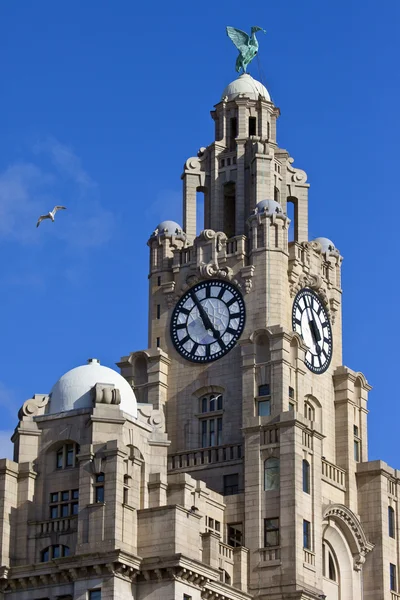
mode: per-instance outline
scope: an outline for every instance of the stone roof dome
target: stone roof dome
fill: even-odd
[[[133,390],[125,378],[112,369],[101,365],[97,359],[89,359],[88,364],[74,368],[63,375],[55,384],[50,393],[49,414],[64,412],[77,409],[94,407],[91,392],[92,388],[97,384],[104,384],[113,385],[120,391],[121,401],[119,408],[123,411],[136,418],[137,416],[137,403]]]
[[[266,199],[258,202],[254,211],[255,214],[262,213],[272,214],[274,213],[283,215],[283,209],[281,205],[277,201],[270,199]]]
[[[170,236],[175,235],[181,235],[184,233],[182,227],[177,223],[173,221],[168,220],[160,223],[157,227],[153,233],[153,236],[161,235],[161,234]]]
[[[227,102],[241,95],[245,96],[251,99],[258,100],[260,95],[268,101],[272,100],[271,99],[268,91],[263,84],[253,78],[248,73],[244,73],[232,82],[224,89],[221,99],[227,98]]]
[[[330,252],[337,252],[337,250],[334,244],[330,239],[323,237],[318,237],[313,240],[314,242],[318,242],[321,246],[322,250],[323,253]]]

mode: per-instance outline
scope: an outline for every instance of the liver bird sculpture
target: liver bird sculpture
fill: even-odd
[[[248,65],[257,54],[259,45],[255,33],[258,31],[262,31],[266,33],[262,28],[255,26],[251,27],[251,36],[240,30],[229,26],[226,29],[228,37],[229,37],[239,51],[239,55],[236,61],[236,70],[238,73],[242,69],[245,74]]]

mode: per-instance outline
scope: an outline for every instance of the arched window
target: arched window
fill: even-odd
[[[395,538],[395,515],[394,510],[390,505],[388,508],[388,527],[389,535],[391,538]]]
[[[280,470],[279,459],[271,457],[265,460],[264,465],[264,491],[279,490],[280,480]]]
[[[310,465],[308,461],[307,460],[303,460],[302,467],[303,487],[303,491],[306,493],[310,494]]]
[[[333,581],[336,581],[337,577],[336,574],[336,570],[333,558],[331,553],[329,551],[328,564],[328,578]]]
[[[68,546],[62,545],[53,545],[44,549],[41,553],[41,562],[47,562],[53,559],[69,556],[70,554],[70,550]]]
[[[305,401],[304,406],[304,416],[311,421],[315,421],[315,410],[311,403],[307,401]]]

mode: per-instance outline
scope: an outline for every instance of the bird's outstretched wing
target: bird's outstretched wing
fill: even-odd
[[[249,37],[246,33],[241,30],[228,26],[226,28],[227,34],[238,50],[241,52],[244,47],[247,48],[249,43]]]
[[[43,215],[41,216],[40,216],[37,222],[36,228],[37,226],[38,228],[40,224],[43,220],[51,218],[47,215]]]
[[[57,211],[62,209],[66,209],[66,207],[58,205],[54,207],[52,212],[53,214],[54,215]]]

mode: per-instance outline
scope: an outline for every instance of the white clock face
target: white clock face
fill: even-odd
[[[177,351],[185,358],[191,361],[200,363],[209,362],[219,359],[232,349],[242,333],[245,322],[245,307],[243,299],[239,291],[229,283],[218,280],[207,280],[196,285],[185,293],[174,309],[171,322],[171,337]]]
[[[292,315],[292,320],[293,330],[300,334],[308,348],[305,357],[306,366],[314,373],[323,373],[328,367],[330,363],[332,355],[332,332],[327,313],[319,297],[310,288],[303,288],[297,295],[294,301]]]

